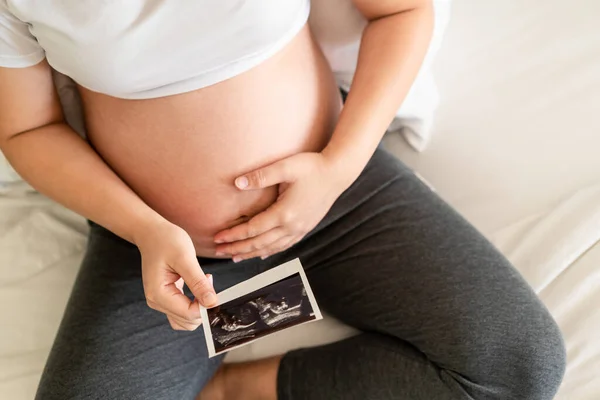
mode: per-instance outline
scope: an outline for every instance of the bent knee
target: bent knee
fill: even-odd
[[[548,314],[543,320],[526,326],[515,327],[512,332],[505,334],[502,346],[493,346],[494,350],[476,361],[486,373],[472,378],[449,373],[473,399],[498,400],[520,399],[535,400],[550,400],[554,398],[562,381],[566,365],[566,352],[561,332],[555,322]]]
[[[563,378],[566,366],[566,351],[561,332],[553,320],[545,329],[529,334],[529,338],[522,344],[523,350],[520,354],[521,359],[515,367],[513,376],[514,382],[513,397],[535,400],[549,400],[554,398]]]
[[[561,332],[555,322],[550,317],[548,322],[527,332],[527,336],[517,338],[521,341],[513,345],[510,352],[505,355],[507,362],[503,369],[506,382],[498,381],[497,384],[501,385],[505,384],[507,393],[504,399],[550,400],[554,398],[563,378],[566,365],[566,352]]]

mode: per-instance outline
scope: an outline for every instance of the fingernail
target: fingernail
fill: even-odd
[[[226,254],[220,251],[219,251],[214,254],[217,256],[223,256]]]
[[[238,263],[242,261],[242,258],[238,256],[234,256],[236,257],[232,257],[234,258],[232,259],[234,263]]]
[[[213,285],[214,287],[213,282],[213,278],[212,274],[207,274],[207,278],[208,278],[212,286]]]
[[[224,240],[222,239],[216,239],[215,238],[214,243],[219,244],[224,243]]]
[[[261,256],[261,259],[264,260],[268,258],[270,256],[266,255],[265,256]]]
[[[217,302],[217,298],[215,294],[211,292],[208,292],[204,294],[202,299],[203,301],[203,305],[206,306],[210,306]]]
[[[238,188],[243,189],[247,187],[249,183],[247,178],[243,176],[244,177],[240,177],[235,180],[235,183]]]

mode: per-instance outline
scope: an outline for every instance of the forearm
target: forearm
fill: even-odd
[[[161,222],[162,218],[139,198],[103,161],[90,146],[64,123],[57,123],[13,136],[1,143],[1,149],[16,171],[37,190],[74,211],[100,224],[128,241],[135,243],[137,235],[152,224]]]
[[[338,164],[349,184],[356,179],[374,152],[387,128],[408,92],[418,72],[427,51],[433,28],[433,12],[431,4],[371,20],[365,29],[362,38],[357,68],[349,94],[330,142],[322,153]]]

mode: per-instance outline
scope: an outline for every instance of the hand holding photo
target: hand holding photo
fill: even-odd
[[[295,259],[269,270],[250,279],[223,291],[218,294],[219,301],[217,306],[210,309],[200,308],[207,345],[210,357],[226,352],[264,337],[281,330],[294,326],[317,320],[323,319],[299,259]]]

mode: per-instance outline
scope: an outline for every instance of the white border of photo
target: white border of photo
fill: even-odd
[[[218,300],[216,307],[275,283],[298,273],[300,275],[314,314],[314,319],[293,325],[297,326],[320,320],[323,318],[311,288],[300,260],[297,258],[268,270],[249,279],[231,287],[217,294]],[[209,357],[213,357],[217,355],[222,354],[270,336],[272,333],[241,344],[237,346],[233,346],[217,353],[215,349],[207,311],[205,307],[200,306],[200,310]]]

